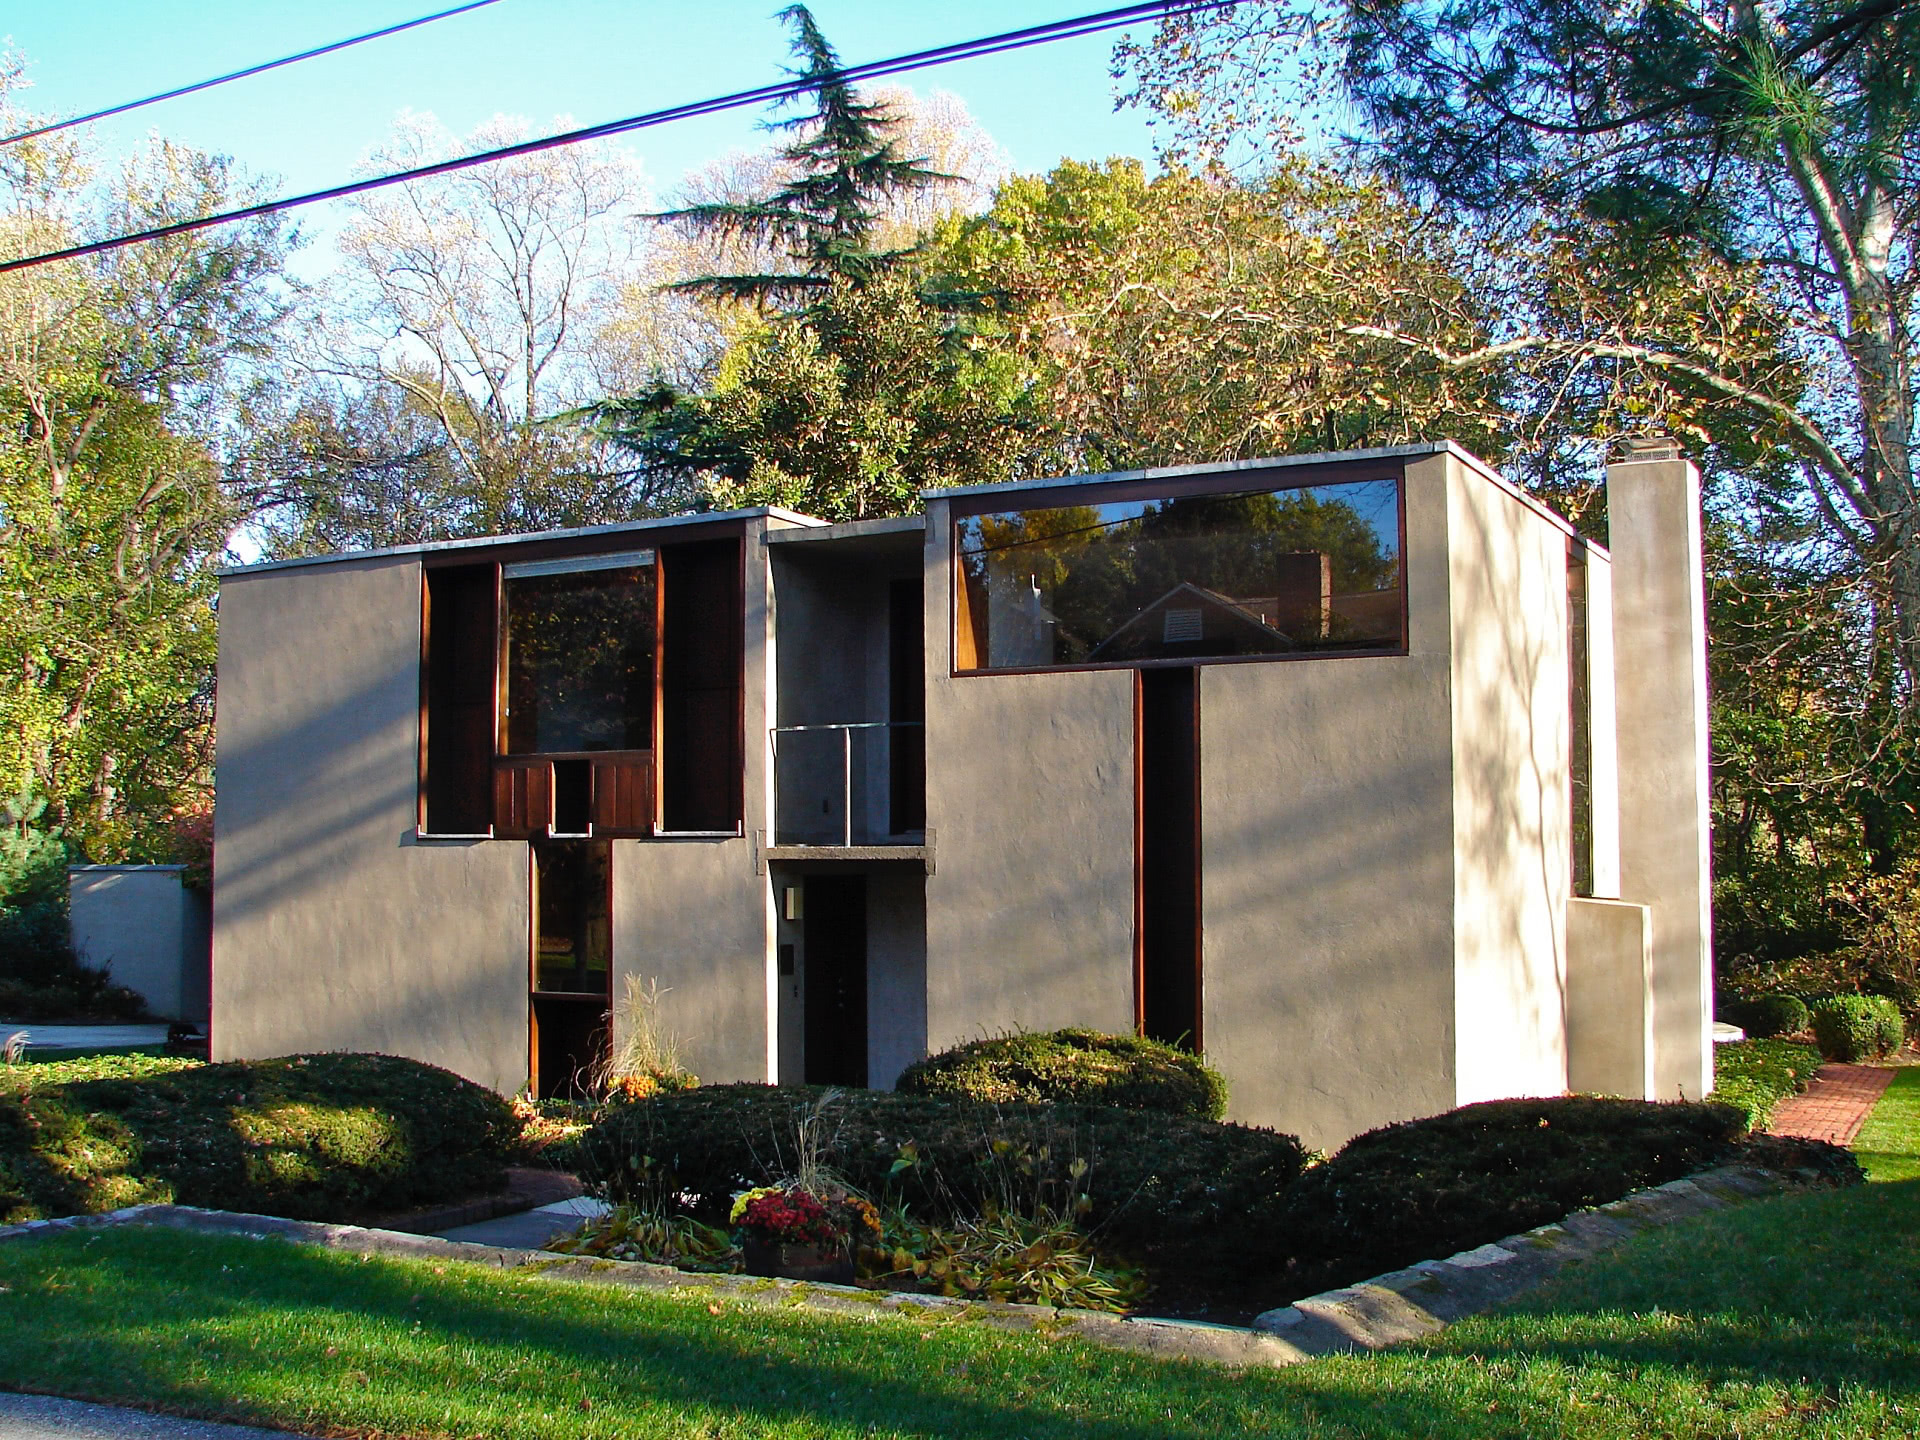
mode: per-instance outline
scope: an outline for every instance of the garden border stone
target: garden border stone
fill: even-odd
[[[1376,1350],[1436,1333],[1455,1321],[1503,1303],[1570,1265],[1604,1252],[1653,1227],[1797,1187],[1790,1177],[1752,1167],[1723,1167],[1627,1196],[1623,1199],[1442,1260],[1426,1262],[1262,1313],[1250,1328],[1143,1316],[1138,1317],[732,1275],[685,1272],[668,1266],[500,1247],[365,1227],[157,1204],[0,1227],[0,1241],[130,1224],[287,1242],[407,1259],[463,1261],[558,1281],[628,1285],[763,1306],[800,1307],[853,1317],[916,1313],[1053,1337],[1065,1336],[1157,1357],[1236,1366],[1288,1366],[1328,1354]]]
[[[1434,1335],[1451,1323],[1508,1301],[1573,1264],[1597,1256],[1652,1228],[1795,1188],[1790,1177],[1753,1167],[1732,1166],[1701,1172],[1441,1260],[1429,1260],[1349,1286],[1316,1294],[1256,1316],[1253,1330],[1278,1337],[1309,1356],[1370,1351]]]

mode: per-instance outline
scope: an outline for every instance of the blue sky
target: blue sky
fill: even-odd
[[[770,82],[786,57],[787,32],[773,21],[777,0],[503,0],[492,7],[91,126],[103,153],[122,153],[152,129],[205,150],[231,155],[252,173],[278,177],[277,191],[311,190],[344,179],[405,108],[431,112],[461,135],[499,112],[524,116],[540,127],[565,113],[583,125]],[[63,115],[96,109],[446,8],[450,0],[331,0],[321,5],[208,0],[192,4],[105,0],[101,3],[13,6],[0,31],[30,62],[27,107]],[[1022,170],[1046,169],[1061,158],[1150,153],[1151,138],[1139,111],[1114,111],[1110,33],[924,71],[903,83],[959,94]],[[816,0],[813,12],[846,61],[853,63],[1099,9],[1084,0],[976,0],[967,4]],[[733,149],[763,144],[750,111],[639,132],[626,141],[657,188],[668,189],[683,172]],[[323,234],[331,228],[327,216],[311,211],[305,224]]]

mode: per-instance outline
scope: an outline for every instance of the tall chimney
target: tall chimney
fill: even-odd
[[[1647,905],[1651,911],[1654,1080],[1658,1097],[1698,1100],[1711,1091],[1713,1076],[1708,706],[1699,473],[1668,436],[1630,441],[1624,458],[1606,471],[1613,592],[1618,760],[1621,899]]]

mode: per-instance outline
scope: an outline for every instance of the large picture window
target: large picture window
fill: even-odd
[[[962,516],[957,522],[957,669],[993,670],[1401,649],[1404,645],[1400,483],[1385,478],[1298,487],[1093,503]]]
[[[504,568],[506,685],[504,727],[507,755],[640,750],[652,748],[656,612],[654,563],[651,551],[546,566],[537,563]]]

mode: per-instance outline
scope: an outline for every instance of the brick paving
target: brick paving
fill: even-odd
[[[1785,1100],[1776,1108],[1769,1131],[1775,1135],[1826,1141],[1840,1145],[1850,1145],[1896,1073],[1895,1068],[1832,1063],[1821,1066],[1806,1091]]]

